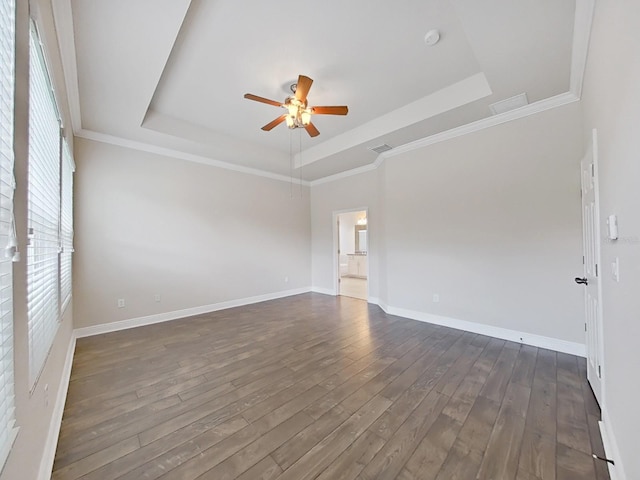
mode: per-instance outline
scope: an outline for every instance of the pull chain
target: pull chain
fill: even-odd
[[[290,198],[293,199],[294,190],[293,181],[294,160],[293,155],[293,130],[290,130]]]
[[[302,134],[300,131],[299,138],[299,184],[300,198],[302,198],[302,146]]]

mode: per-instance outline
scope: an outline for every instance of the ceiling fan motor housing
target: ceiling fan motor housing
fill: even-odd
[[[320,133],[311,121],[311,114],[330,115],[347,115],[348,111],[348,106],[322,106],[308,107],[307,94],[313,82],[311,78],[303,75],[299,75],[297,83],[291,85],[290,88],[293,94],[285,99],[284,103],[280,103],[276,101],[248,93],[244,95],[244,98],[271,105],[285,108],[287,112],[261,128],[262,130],[269,131],[281,123],[285,122],[290,129],[300,128],[304,128],[311,137],[315,137]]]

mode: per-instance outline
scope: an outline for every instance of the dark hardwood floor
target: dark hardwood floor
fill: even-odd
[[[390,316],[359,299],[306,294],[181,320],[78,340],[54,468],[53,479],[233,479],[252,480],[359,479],[601,480],[610,478],[602,462],[593,460],[591,452],[603,454],[598,425],[599,411],[586,380],[585,359],[475,334]]]

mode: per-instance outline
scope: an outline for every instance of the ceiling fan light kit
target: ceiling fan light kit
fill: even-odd
[[[307,95],[314,80],[306,76],[300,75],[296,84],[291,85],[291,90],[293,94],[285,99],[284,103],[282,103],[247,93],[244,98],[279,107],[285,108],[287,112],[261,128],[262,130],[269,131],[284,121],[289,129],[300,128],[304,128],[311,137],[315,137],[320,133],[311,121],[311,116],[315,114],[338,115],[347,115],[348,111],[348,106],[324,106],[308,107]]]
[[[291,129],[309,126],[311,120],[311,116],[312,112],[308,105],[306,100],[303,102],[299,100],[294,96],[289,96],[285,101],[284,105],[287,109],[288,113],[286,116],[286,124]],[[292,89],[295,90],[294,86],[292,84]]]

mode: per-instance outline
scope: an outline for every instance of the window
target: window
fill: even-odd
[[[14,102],[15,30],[15,0],[0,0],[0,469],[3,467],[16,434],[14,411],[13,321],[12,272],[12,261],[15,255],[15,234],[13,218],[13,195],[15,186],[13,169],[14,161],[13,145],[14,133],[13,125],[14,111]]]
[[[63,312],[71,298],[72,288],[72,263],[73,241],[73,179],[74,163],[67,142],[63,140],[61,172],[61,203],[60,242],[61,246],[60,261],[60,301]]]
[[[60,315],[59,277],[60,189],[61,125],[43,53],[35,28],[32,24],[30,39],[30,74],[28,200],[27,295],[30,385],[32,389],[44,365],[58,328]]]

